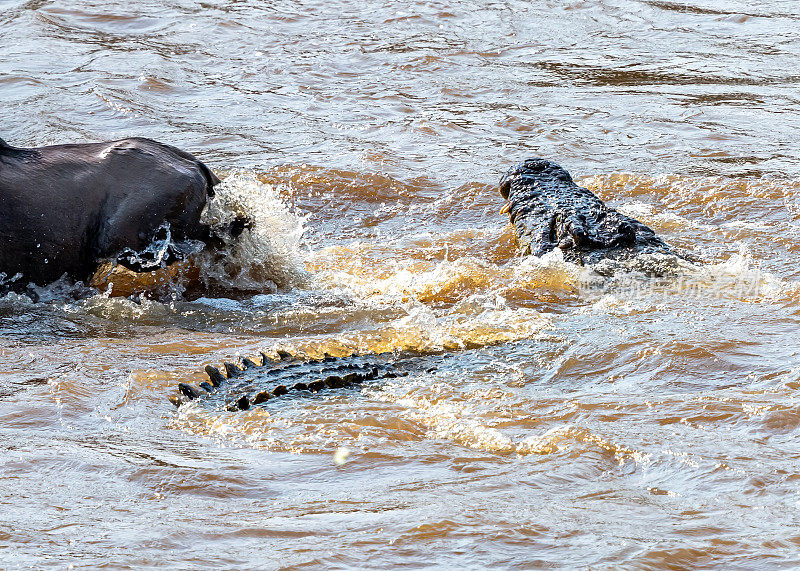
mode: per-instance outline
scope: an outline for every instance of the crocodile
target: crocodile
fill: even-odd
[[[688,259],[686,255],[676,251],[660,238],[646,225],[609,207],[588,189],[578,186],[566,170],[554,162],[540,158],[530,158],[510,169],[500,180],[499,190],[506,203],[500,212],[507,213],[514,227],[517,244],[522,255],[540,256],[559,248],[565,261],[584,266],[593,266],[605,260],[628,261],[644,254],[661,254],[677,258]]]
[[[515,229],[517,244],[522,255],[541,256],[559,247],[566,261],[586,266],[595,266],[606,260],[617,262],[630,261],[643,254],[654,254],[674,260],[689,258],[673,249],[646,225],[609,207],[589,190],[576,185],[568,172],[556,163],[542,158],[531,158],[510,169],[500,180],[499,189],[506,202],[501,212],[507,213]],[[176,406],[215,394],[226,401],[217,405],[229,410],[245,410],[274,398],[292,394],[312,395],[323,390],[355,386],[369,380],[395,377],[409,373],[397,366],[397,357],[388,355],[354,356],[342,359],[327,356],[321,360],[302,360],[280,350],[275,360],[262,353],[260,364],[245,358],[236,363],[225,362],[222,370],[209,365],[204,368],[210,380],[194,385],[183,383],[178,384],[179,395],[172,396],[171,400]],[[669,264],[658,267],[651,264],[648,270],[657,274],[669,269]]]
[[[231,411],[248,410],[282,397],[309,396],[331,389],[355,388],[368,381],[408,376],[411,372],[420,371],[431,372],[437,368],[431,366],[434,355],[413,355],[383,354],[362,355],[356,354],[345,357],[335,357],[327,355],[320,359],[312,359],[302,355],[295,355],[283,350],[278,350],[276,355],[270,356],[263,352],[253,359],[245,357],[239,358],[234,362],[224,361],[221,368],[206,364],[204,371],[209,379],[196,384],[182,382],[177,385],[177,393],[168,398],[177,408],[191,401],[198,401],[206,408]]]

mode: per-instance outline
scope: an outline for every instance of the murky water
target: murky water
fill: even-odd
[[[800,282],[800,73],[800,7],[794,2],[687,1],[461,2],[70,2],[0,0],[0,85],[3,139],[19,146],[144,135],[193,151],[226,179],[216,208],[249,210],[258,225],[229,257],[203,260],[200,293],[186,294],[181,281],[124,283],[124,275],[98,276],[98,293],[81,297],[64,285],[44,289],[39,302],[10,294],[0,299],[0,558],[3,567],[224,568],[552,567],[729,568],[800,566]],[[502,171],[526,156],[543,156],[564,164],[578,181],[703,262],[666,280],[622,273],[608,279],[554,257],[518,258],[495,184]],[[314,354],[417,352],[436,360],[436,369],[231,414],[189,405],[177,410],[166,400],[180,380],[200,380],[203,365],[277,349]],[[134,290],[153,292],[148,296],[113,297]],[[246,293],[224,297],[221,285]]]

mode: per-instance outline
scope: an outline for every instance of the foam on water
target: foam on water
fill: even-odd
[[[466,303],[471,296],[494,295],[519,302],[537,298],[537,292],[546,297],[552,296],[554,291],[569,294],[575,291],[579,278],[585,271],[577,266],[565,263],[559,250],[541,257],[513,258],[509,263],[499,263],[468,254],[454,259],[433,260],[419,259],[417,249],[398,249],[388,251],[381,257],[376,250],[386,249],[386,245],[360,243],[320,250],[312,256],[311,265],[319,268],[312,279],[314,286],[323,289],[343,286],[361,299],[395,303],[413,300],[436,307],[452,306]]]
[[[201,279],[208,284],[221,284],[238,290],[264,292],[290,289],[301,285],[307,281],[301,239],[304,232],[304,218],[290,210],[273,186],[260,182],[252,172],[237,172],[229,175],[215,189],[215,196],[210,200],[202,218],[203,222],[216,226],[228,224],[238,217],[247,217],[253,226],[236,239],[228,241],[226,250],[222,253],[209,252],[200,254]]]
[[[716,300],[727,304],[760,302],[768,303],[787,298],[792,300],[798,291],[798,283],[780,278],[773,273],[762,268],[754,258],[750,247],[744,243],[738,243],[738,252],[717,263],[692,264],[681,261],[675,266],[675,271],[664,277],[656,279],[640,273],[635,265],[625,272],[619,272],[609,279],[590,272],[584,274],[585,281],[580,283],[582,297],[591,302],[595,310],[608,311],[611,305],[633,308],[654,307],[664,303],[683,304],[693,299],[698,303],[710,303]],[[646,259],[639,259],[636,263],[648,263]]]

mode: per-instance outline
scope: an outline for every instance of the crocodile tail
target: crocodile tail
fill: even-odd
[[[198,399],[228,384],[226,392],[234,398],[226,402],[225,409],[229,411],[246,410],[276,397],[280,397],[294,392],[309,395],[325,390],[357,386],[368,380],[406,376],[407,372],[397,371],[388,357],[370,356],[363,358],[357,355],[338,358],[327,356],[323,359],[307,360],[279,349],[276,359],[263,353],[261,364],[246,358],[240,358],[235,363],[223,361],[223,367],[206,366],[205,370],[209,380],[196,384],[178,383],[178,393],[169,397],[170,402],[179,407],[187,402]],[[264,369],[260,372],[247,373],[251,369]]]

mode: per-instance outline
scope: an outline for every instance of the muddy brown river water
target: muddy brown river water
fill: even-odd
[[[800,4],[789,0],[398,1],[0,1],[0,137],[17,146],[147,136],[196,153],[225,179],[213,208],[250,212],[257,224],[235,251],[201,266],[209,290],[188,297],[177,278],[156,295],[115,296],[122,280],[101,275],[96,292],[60,284],[40,290],[38,302],[11,293],[0,298],[0,568],[524,568],[798,568],[800,555]],[[701,261],[664,280],[626,272],[607,278],[551,255],[542,259],[518,257],[495,183],[508,167],[528,156],[544,156],[565,165],[576,180]],[[437,362],[430,370],[231,414],[191,404],[177,410],[166,400],[180,380],[200,380],[203,365],[280,349],[297,354],[423,354]]]

